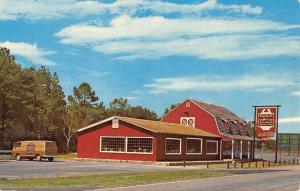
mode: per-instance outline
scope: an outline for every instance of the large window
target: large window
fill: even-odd
[[[198,138],[187,138],[186,143],[187,154],[202,154],[202,139]]]
[[[218,141],[211,140],[207,140],[206,143],[206,153],[209,154],[218,154]]]
[[[195,127],[195,117],[181,117],[180,119],[180,123],[184,125],[191,126],[191,127]]]
[[[181,154],[181,139],[175,138],[166,138],[166,147],[165,145],[166,154]]]
[[[101,152],[125,152],[125,137],[101,137],[100,142],[101,140],[100,146],[101,144]]]
[[[152,153],[152,138],[127,138],[127,152],[138,153]]]
[[[100,138],[100,151],[103,152],[110,152],[129,153],[152,153],[152,138],[144,137],[138,138],[140,137],[105,137],[105,136]]]

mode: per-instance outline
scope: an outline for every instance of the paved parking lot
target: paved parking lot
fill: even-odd
[[[13,161],[0,161],[0,178],[7,178],[11,179],[18,178],[29,178],[48,177],[65,176],[80,175],[97,174],[131,172],[148,172],[180,170],[188,170],[183,167],[170,167],[157,165],[139,164],[120,163],[114,162],[97,162],[79,161],[75,161],[63,160],[51,162],[45,161],[40,162],[32,161]]]

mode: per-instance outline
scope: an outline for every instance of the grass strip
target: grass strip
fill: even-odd
[[[56,159],[70,159],[77,158],[77,154],[75,153],[69,153],[65,154],[58,154],[56,157]]]
[[[80,176],[61,177],[49,178],[38,178],[22,179],[8,180],[0,179],[0,189],[21,188],[47,188],[70,187],[108,187],[114,187],[136,185],[163,182],[182,180],[200,179],[204,178],[215,177],[230,175],[230,173],[224,172],[212,172],[200,170],[201,171],[187,171],[165,172],[137,173],[129,173],[107,174],[98,175]]]

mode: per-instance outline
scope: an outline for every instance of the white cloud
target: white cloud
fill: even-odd
[[[0,46],[3,47],[5,47],[11,50],[12,54],[14,55],[23,57],[35,64],[46,65],[55,65],[56,63],[44,57],[55,53],[52,51],[46,51],[42,49],[38,48],[36,44],[32,44],[23,42],[11,42],[7,41],[5,42],[0,42]]]
[[[108,26],[91,25],[83,24],[69,26],[55,34],[62,39],[60,42],[65,44],[82,45],[88,46],[99,52],[116,55],[118,59],[127,60],[131,60],[139,58],[153,59],[168,56],[176,55],[191,56],[199,58],[224,60],[243,59],[247,59],[257,57],[264,57],[285,55],[300,56],[300,37],[294,36],[286,36],[278,34],[282,31],[298,28],[300,28],[300,25],[288,25],[281,23],[267,20],[251,19],[229,19],[221,18],[217,19],[207,18],[190,18],[170,19],[159,16],[153,16],[141,18],[135,18],[123,15],[112,20]]]
[[[45,1],[33,0],[0,0],[0,20],[9,20],[26,19],[30,20],[51,19],[55,19],[74,16],[99,15],[104,13],[117,14],[129,14],[133,15],[139,12],[150,11],[157,14],[165,14],[176,13],[197,15],[202,13],[204,11],[215,10],[246,14],[259,14],[263,11],[261,7],[253,7],[250,5],[235,5],[237,4],[225,5],[217,2],[217,0],[209,0],[203,3],[191,4],[179,4],[168,2],[144,0],[118,0],[112,3],[104,3],[93,0],[80,1],[76,0],[49,0]]]
[[[244,19],[218,19],[192,18],[170,19],[159,16],[152,16],[141,18],[134,18],[126,15],[123,15],[112,20],[108,26],[102,26],[82,24],[72,25],[63,29],[55,35],[62,38],[61,42],[67,44],[96,43],[101,41],[114,40],[145,38],[157,39],[170,38],[176,38],[182,36],[198,36],[222,34],[263,32],[270,31],[277,31],[286,30],[292,28],[300,28],[300,25],[285,25],[281,23],[266,20]]]
[[[97,70],[93,70],[84,68],[78,68],[77,71],[78,71],[89,76],[96,77],[102,77],[106,76],[110,74],[110,72],[106,71]]]
[[[293,81],[287,77],[279,77],[279,75],[272,75],[270,74],[268,75],[257,76],[253,75],[246,75],[238,77],[232,78],[234,77],[218,76],[203,76],[183,77],[161,78],[155,79],[150,83],[143,86],[148,89],[149,93],[157,94],[166,93],[173,91],[200,91],[223,90],[230,90],[237,89],[252,90],[256,91],[256,89],[264,88],[277,87],[283,87],[295,85]]]
[[[299,96],[300,96],[300,91],[296,91],[292,92],[292,95]]]
[[[136,96],[127,96],[129,97],[124,97],[128,100],[135,100],[139,98]]]
[[[299,123],[300,121],[300,117],[291,117],[289,118],[279,118],[278,121],[280,123]]]

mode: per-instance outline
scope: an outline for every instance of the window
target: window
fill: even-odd
[[[165,145],[166,154],[181,154],[181,139],[173,138],[166,138],[166,147]]]
[[[140,153],[152,153],[152,138],[127,138],[127,152]]]
[[[117,119],[113,119],[112,122],[112,128],[119,128],[119,120]]]
[[[208,140],[206,142],[206,153],[209,154],[218,154],[218,141]]]
[[[236,134],[236,126],[235,125],[232,121],[228,120],[227,123],[227,125],[230,130],[230,131],[232,134]]]
[[[216,121],[219,128],[221,132],[228,132],[229,131],[226,121],[224,119],[217,117],[216,116]]]
[[[202,154],[202,139],[198,138],[187,138],[187,144],[186,142],[187,147],[186,145],[187,149],[187,154]]]
[[[180,123],[184,125],[191,126],[191,127],[195,127],[195,117],[181,117],[180,119]]]
[[[190,102],[186,102],[186,107],[190,107]]]
[[[247,134],[246,125],[245,124],[241,122],[240,124],[241,130],[241,135],[246,135]]]
[[[125,137],[101,137],[100,141],[101,151],[102,152],[125,152]]]
[[[14,142],[14,147],[21,147],[21,143],[19,142],[15,143]]]
[[[107,137],[103,136],[105,137],[100,137],[100,152],[109,152],[128,153],[148,153],[152,154],[152,149],[153,151],[152,144],[152,137],[141,137],[143,138],[137,137]]]

